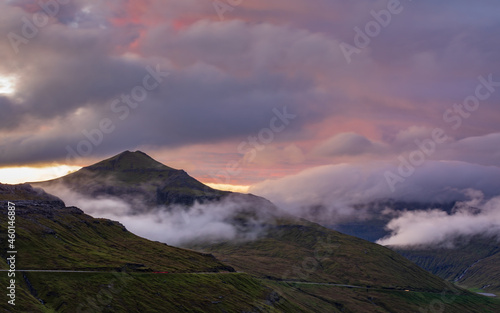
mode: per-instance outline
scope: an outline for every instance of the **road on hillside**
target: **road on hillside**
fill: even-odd
[[[365,289],[374,290],[394,291],[409,292],[417,292],[410,290],[406,289],[386,288],[375,288],[367,286],[362,286],[352,285],[342,284],[328,283],[310,282],[290,281],[280,281],[283,282],[293,284],[301,284],[331,286],[349,288]]]
[[[364,286],[348,285],[344,284],[324,283],[310,282],[288,281],[281,281],[283,282],[297,284],[321,285],[328,286],[342,287],[349,288],[366,289],[380,291],[386,291],[407,292],[420,292],[418,291],[414,291],[406,289],[405,290],[401,289],[389,288],[376,288]],[[497,294],[476,292],[477,294],[489,297],[497,297]]]
[[[51,270],[29,269],[31,270],[16,269],[15,272],[36,272],[59,273],[106,273],[110,274],[114,273],[118,273],[118,271],[95,271],[73,270]],[[121,272],[123,273],[127,273],[160,274],[197,274],[204,275],[225,274],[239,274],[245,272],[189,272],[185,273],[179,272],[181,273],[167,272],[135,272],[132,271],[128,272]],[[0,269],[0,272],[8,272],[9,270],[4,269]]]
[[[268,279],[263,280],[269,280],[277,282],[282,282],[292,284],[318,285],[348,288],[364,289],[382,291],[410,292],[419,292],[417,291],[388,288],[376,288],[364,286],[351,285],[343,284],[327,283],[311,282],[289,281],[284,281]],[[109,274],[116,273],[118,272],[103,271],[63,270],[16,270],[16,272],[25,272],[60,273],[107,273]],[[129,273],[158,274],[192,274],[205,275],[228,274],[239,274],[245,272],[226,272],[222,273],[218,272],[200,272],[180,273],[158,272],[131,272]],[[477,293],[484,296],[493,297],[498,296],[494,294]],[[7,272],[10,270],[0,269],[0,272]]]

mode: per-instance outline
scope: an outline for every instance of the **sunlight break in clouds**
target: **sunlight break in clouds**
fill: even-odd
[[[243,193],[247,193],[250,187],[251,186],[239,185],[226,184],[210,183],[205,183],[205,185],[215,189],[228,191],[235,192]]]
[[[11,95],[9,94],[14,94],[16,90],[16,79],[12,76],[4,76],[0,75],[0,95],[2,94]]]
[[[54,165],[56,166],[42,167],[16,167],[0,168],[0,182],[7,184],[16,184],[20,183],[29,182],[43,181],[58,178],[79,170],[81,167],[76,166],[60,165]]]

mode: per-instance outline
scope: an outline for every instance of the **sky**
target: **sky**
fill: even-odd
[[[500,184],[500,74],[499,1],[434,1],[230,0],[213,1],[201,0],[94,1],[90,0],[5,0],[0,3],[0,149],[0,182],[13,183],[54,178],[127,150],[141,150],[170,167],[181,168],[203,182],[229,189],[252,192],[288,206],[331,204],[335,195],[335,210],[342,212],[344,205],[381,198],[444,200],[471,200],[470,190],[481,192],[486,202],[498,195]]]

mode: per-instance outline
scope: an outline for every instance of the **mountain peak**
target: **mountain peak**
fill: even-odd
[[[107,159],[90,166],[84,168],[90,170],[109,170],[116,171],[139,170],[175,170],[155,160],[145,153],[141,151],[137,151],[133,152],[127,150],[119,154]]]
[[[110,196],[137,202],[139,198],[148,209],[158,205],[182,204],[191,205],[196,202],[200,203],[217,200],[230,193],[213,189],[205,185],[189,175],[184,171],[171,168],[155,160],[142,151],[125,151],[117,155],[84,168],[60,178],[49,181],[34,184],[43,188],[51,185],[60,183],[75,191],[93,197]]]

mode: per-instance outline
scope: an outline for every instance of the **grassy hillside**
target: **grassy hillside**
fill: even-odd
[[[104,219],[95,219],[72,207],[65,207],[63,202],[52,196],[26,185],[0,185],[0,224],[1,244],[6,247],[7,201],[14,202],[16,207],[16,307],[10,306],[4,296],[0,306],[4,312],[219,312],[249,312],[264,308],[270,312],[280,308],[284,311],[294,311],[293,306],[259,281],[246,274],[234,273],[233,269],[217,260],[211,255],[169,246],[162,243],[150,241],[130,233],[120,223]],[[6,249],[1,250],[0,269],[7,270]],[[1,286],[8,286],[7,272],[0,276]],[[29,270],[62,270],[71,272],[33,272]],[[162,274],[153,271],[168,272]],[[87,272],[79,273],[74,270]]]
[[[18,291],[18,297],[15,310],[3,303],[0,306],[8,312],[65,312],[69,313],[80,312],[152,312],[264,312],[296,312],[296,306],[290,303],[258,280],[246,274],[168,274],[134,273],[26,273],[26,280],[33,286],[36,293],[36,297],[30,294],[24,281],[20,286],[24,288]],[[0,283],[5,284],[5,279],[1,278]],[[37,298],[42,299],[45,303],[41,303]]]
[[[297,283],[272,282],[268,285],[281,294],[283,298],[287,300],[300,309],[292,312],[343,312],[362,313],[437,312],[470,313],[496,313],[500,308],[500,300],[480,296],[470,293],[457,295],[448,288],[439,293],[385,290],[376,288],[364,289]]]
[[[376,289],[359,289],[331,286],[289,283],[258,279],[242,273],[230,274],[163,274],[141,273],[26,273],[26,278],[19,284],[15,309],[3,303],[0,306],[5,312],[42,312],[46,313],[61,312],[206,312],[321,312],[329,313],[340,312],[370,313],[375,312],[419,312],[496,313],[500,307],[500,301],[471,294],[457,295],[447,289],[442,293],[395,291]],[[35,297],[31,294],[25,281],[34,287]],[[6,279],[4,275],[0,279],[1,285],[6,284]],[[44,305],[37,299],[44,299]]]
[[[260,279],[269,287],[278,292],[280,296],[298,308],[292,312],[436,312],[473,313],[498,312],[500,308],[500,300],[477,295],[466,291],[431,274],[386,248],[360,239],[329,230],[318,225],[304,220],[283,219],[270,229],[266,236],[251,242],[238,242],[207,245],[198,243],[192,246],[203,251],[212,253],[224,262],[241,271],[252,274]]]
[[[319,282],[331,282],[343,284],[429,291],[435,292],[445,289],[445,283],[437,277],[432,275],[396,253],[389,249],[367,241],[340,233],[302,219],[287,218],[278,220],[276,224],[269,227],[266,235],[258,240],[247,242],[229,242],[209,245],[201,243],[191,245],[191,247],[214,254],[217,258],[239,270],[261,277],[268,277],[278,280],[293,280]]]
[[[454,248],[418,247],[391,247],[391,248],[428,271],[450,281],[454,281],[463,286],[469,288],[481,289],[486,292],[491,292],[500,294],[500,245],[496,238],[476,236],[472,238],[460,238],[454,241]]]
[[[117,222],[104,219],[96,219],[73,207],[65,207],[61,201],[29,200],[19,200],[23,193],[30,193],[30,186],[24,186],[21,193],[15,197],[7,195],[18,200],[13,200],[16,205],[16,245],[18,252],[18,268],[27,269],[85,269],[105,270],[116,269],[126,267],[135,267],[144,270],[170,271],[174,272],[213,271],[228,270],[229,268],[210,255],[205,255],[192,251],[181,249],[157,242],[153,242],[137,236],[127,231],[122,225]],[[0,232],[6,239],[7,225],[7,205],[4,200],[0,205]],[[51,196],[41,194],[41,200]],[[2,258],[6,253],[2,251]]]

